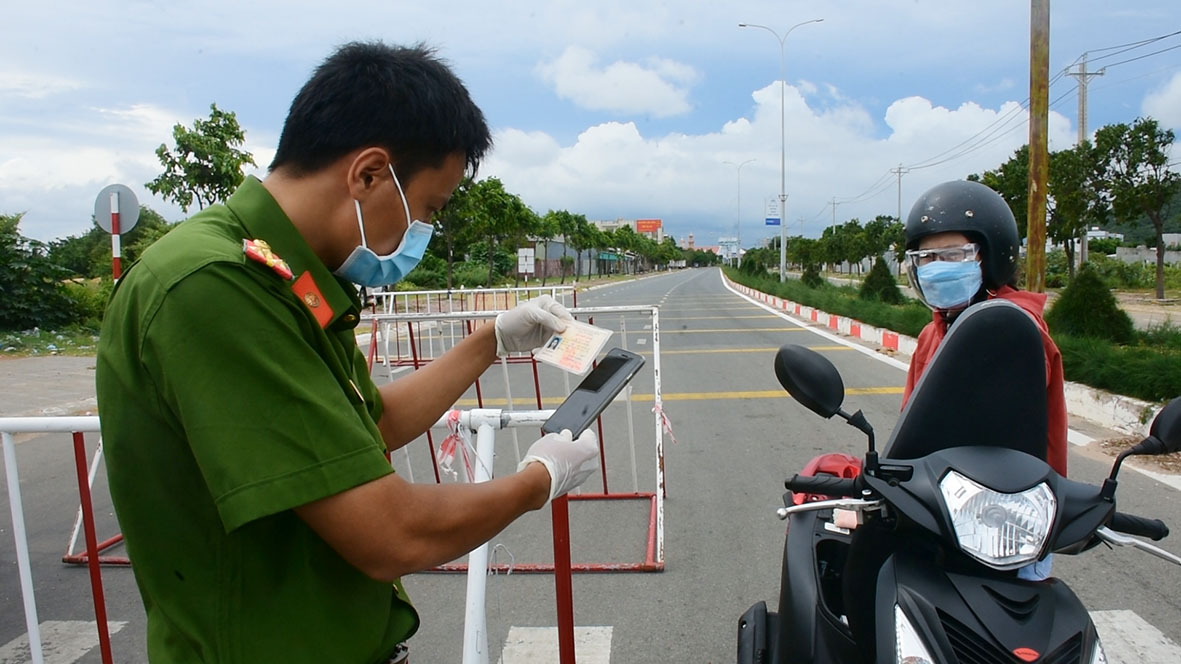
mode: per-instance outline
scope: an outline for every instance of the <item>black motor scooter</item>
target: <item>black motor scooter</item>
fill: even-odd
[[[1090,615],[1069,587],[1058,579],[1023,581],[1017,570],[1053,554],[1079,554],[1101,543],[1138,548],[1180,565],[1181,558],[1125,533],[1159,540],[1169,533],[1162,521],[1117,513],[1114,497],[1119,469],[1126,456],[1181,451],[1181,397],[1167,404],[1153,421],[1149,437],[1121,454],[1101,487],[1064,479],[1045,463],[1048,424],[1044,351],[1039,329],[1026,312],[1005,300],[993,300],[968,308],[956,320],[913,393],[879,460],[872,429],[860,410],[850,415],[841,410],[845,390],[839,373],[827,359],[801,346],[783,346],[774,359],[778,380],[798,402],[823,417],[839,416],[868,436],[869,448],[859,473],[825,473],[825,458],[808,465],[819,473],[791,477],[779,516],[788,520],[778,612],[769,612],[765,602],[756,603],[739,619],[738,663],[850,663],[1096,664],[1107,662]]]

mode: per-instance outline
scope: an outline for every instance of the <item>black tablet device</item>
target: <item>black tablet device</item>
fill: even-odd
[[[556,433],[568,428],[576,439],[606,408],[636,373],[644,363],[644,359],[635,353],[619,348],[613,348],[581,382],[543,425],[542,430],[547,433]]]

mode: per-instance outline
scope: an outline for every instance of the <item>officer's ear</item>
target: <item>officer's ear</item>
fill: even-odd
[[[346,174],[349,191],[352,198],[363,203],[376,188],[376,186],[382,179],[390,177],[390,154],[384,149],[377,146],[364,149],[355,156],[349,164]]]

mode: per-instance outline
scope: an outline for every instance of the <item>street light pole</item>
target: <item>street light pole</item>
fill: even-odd
[[[741,171],[742,167],[749,163],[756,161],[756,159],[752,158],[737,164],[729,161],[723,161],[722,163],[737,167],[737,206],[736,231],[738,247],[737,254],[737,266],[741,268]]]
[[[786,240],[785,236],[786,202],[787,197],[785,189],[785,121],[784,117],[786,76],[785,53],[785,43],[788,36],[796,28],[812,23],[821,22],[825,19],[821,18],[802,22],[791,27],[780,37],[776,31],[764,25],[743,23],[738,24],[740,28],[758,28],[768,31],[778,40],[780,45],[781,83],[781,184],[779,196],[780,232],[780,282],[784,281],[786,277]]]

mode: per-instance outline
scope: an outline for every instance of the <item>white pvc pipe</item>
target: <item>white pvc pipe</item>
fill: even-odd
[[[23,508],[19,485],[19,477],[15,454],[15,441],[10,431],[3,431],[0,435],[0,444],[3,448],[7,485],[9,497],[20,582],[30,650],[33,664],[43,664],[42,642],[39,628],[29,556],[27,537],[23,515]]]
[[[468,561],[466,606],[465,610],[463,664],[488,664],[489,658],[487,642],[486,609],[485,603],[489,545],[485,542],[470,553]],[[477,459],[474,482],[484,482],[490,480],[495,436],[494,426],[486,421],[477,428],[476,454]]]
[[[628,436],[632,478],[633,482],[633,492],[639,493],[635,441],[634,418],[632,411],[633,395],[633,388],[630,382],[626,385],[626,416],[628,428]],[[621,338],[622,348],[628,351],[627,336],[626,315],[620,315]]]
[[[657,508],[657,523],[655,560],[659,562],[664,562],[664,517],[663,508],[665,484],[664,467],[664,454],[663,441],[664,437],[663,416],[659,330],[659,308],[654,306],[650,308],[652,320],[653,364],[655,427],[656,453],[657,457],[656,472],[656,487],[655,496]]]

